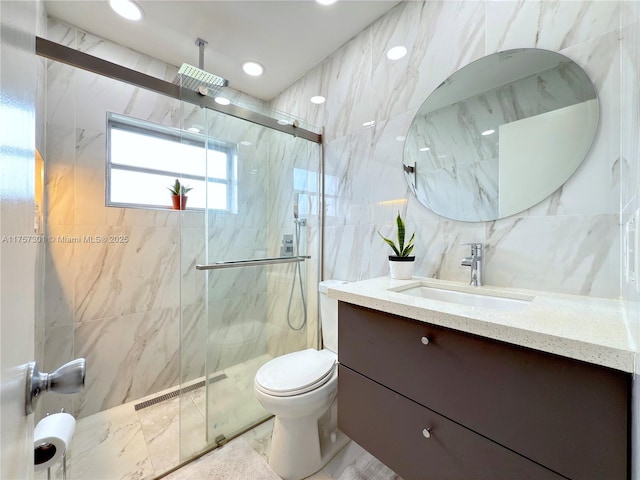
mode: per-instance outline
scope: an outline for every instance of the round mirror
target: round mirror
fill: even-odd
[[[490,221],[518,213],[536,204],[554,192],[575,172],[591,146],[598,125],[599,109],[596,91],[586,73],[570,59],[558,53],[537,49],[517,49],[500,52],[480,59],[455,72],[431,94],[417,112],[406,137],[403,162],[405,176],[414,194],[421,203],[439,215],[461,221]]]

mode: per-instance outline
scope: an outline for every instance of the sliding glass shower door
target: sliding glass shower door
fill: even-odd
[[[183,130],[201,128],[206,141],[206,187],[188,192],[205,205],[204,209],[187,211],[182,216],[182,284],[180,438],[182,460],[221,444],[266,419],[269,415],[256,400],[253,391],[254,374],[264,363],[278,355],[314,346],[317,338],[317,288],[319,252],[319,188],[320,148],[318,144],[254,123],[183,102],[182,114]]]

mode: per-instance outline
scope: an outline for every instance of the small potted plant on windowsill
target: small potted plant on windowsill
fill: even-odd
[[[397,245],[393,240],[386,238],[378,231],[379,236],[392,248],[395,255],[389,255],[389,265],[391,278],[396,279],[412,279],[415,256],[411,256],[414,246],[415,231],[405,245],[405,225],[399,212],[396,219],[397,231]]]
[[[193,189],[181,184],[177,177],[174,184],[168,188],[172,194],[173,209],[178,210],[186,210],[187,198],[186,194]]]

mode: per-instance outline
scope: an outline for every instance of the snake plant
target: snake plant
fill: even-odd
[[[396,219],[397,231],[397,238],[398,242],[397,244],[392,240],[383,236],[378,230],[380,236],[393,250],[396,256],[401,257],[409,257],[414,247],[415,232],[414,232],[405,246],[405,224],[401,217],[399,211]]]
[[[167,188],[171,191],[172,195],[180,196],[184,196],[188,192],[194,188],[188,187],[184,186],[186,185],[182,185],[177,177],[173,185]]]

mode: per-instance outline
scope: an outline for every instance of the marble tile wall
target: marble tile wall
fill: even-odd
[[[211,373],[265,354],[296,350],[306,347],[308,327],[292,335],[285,328],[281,296],[288,295],[292,268],[227,270],[209,274],[194,270],[197,263],[279,255],[281,233],[292,233],[293,167],[318,172],[319,149],[310,150],[307,142],[253,125],[48,60],[46,100],[46,209],[47,239],[44,255],[44,372],[82,355],[87,358],[86,390],[74,396],[51,395],[44,398],[42,413],[64,407],[81,418],[198,377]],[[238,215],[173,211],[116,208],[104,206],[105,138],[105,117],[107,110],[174,127],[196,123],[204,125],[213,136],[238,144]],[[49,18],[47,38],[171,82],[178,69]],[[238,92],[231,92],[235,103],[268,113],[269,107]],[[104,235],[126,237],[125,243],[90,244],[83,239]],[[318,234],[303,238],[304,250],[317,249]],[[309,323],[315,324],[315,285],[309,301]],[[303,272],[305,283],[311,283],[307,277],[318,272],[316,267]],[[293,301],[294,315],[302,318],[299,301]],[[317,229],[317,213],[311,227]]]
[[[468,282],[469,270],[460,266],[460,258],[468,253],[461,243],[479,241],[486,245],[484,283],[603,297],[620,296],[620,92],[621,32],[630,21],[618,1],[459,1],[403,1],[273,100],[274,106],[324,126],[326,179],[328,186],[323,273],[327,277],[355,280],[387,274],[388,249],[375,232],[390,233],[397,210],[406,218],[408,231],[416,230],[416,275]],[[415,112],[431,91],[458,69],[483,56],[505,49],[535,47],[561,52],[579,64],[593,80],[601,103],[601,121],[593,147],[574,176],[550,197],[526,211],[498,221],[467,223],[448,220],[432,213],[414,199],[404,179],[401,167],[403,143],[395,138],[405,136]],[[397,45],[407,46],[409,55],[397,61],[387,60],[385,50]],[[328,100],[320,106],[309,103],[310,96],[321,94]],[[374,127],[364,127],[362,122],[374,120]]]
[[[48,60],[47,67],[45,215],[46,231],[44,270],[45,371],[49,371],[76,357],[88,359],[85,391],[73,396],[49,395],[43,403],[47,411],[57,410],[61,407],[81,418],[179,383],[180,304],[180,278],[180,233],[181,215],[194,215],[170,211],[105,208],[105,120],[107,111],[127,114],[168,126],[180,126],[180,102]],[[170,78],[176,73],[163,64],[103,42],[99,38],[49,19],[47,38],[80,50],[122,58],[122,63],[150,74]],[[126,238],[120,242],[94,243],[86,239],[99,237]]]

